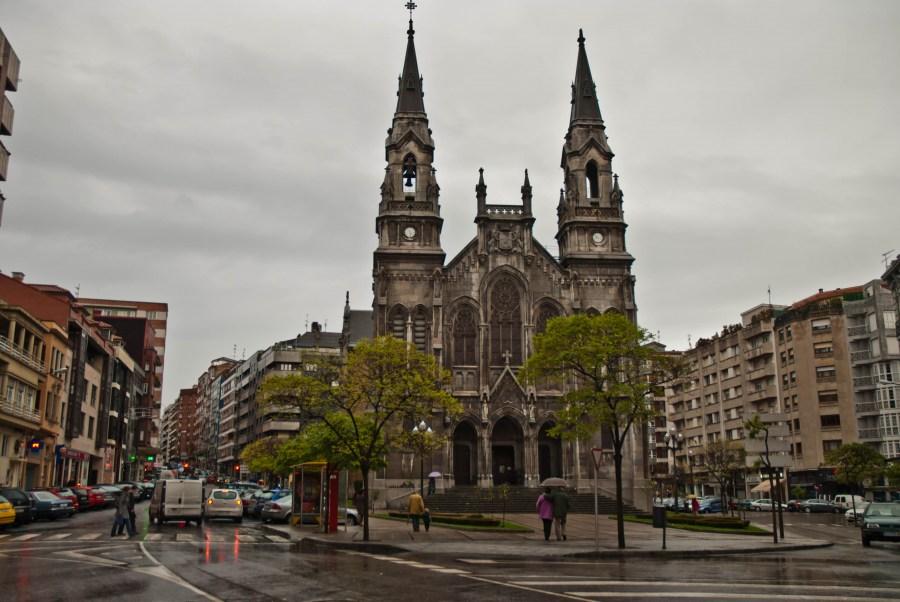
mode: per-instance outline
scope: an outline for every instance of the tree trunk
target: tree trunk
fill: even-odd
[[[368,466],[361,466],[361,470],[363,482],[364,506],[363,511],[363,515],[361,518],[363,526],[363,541],[369,541],[369,482],[368,478],[369,470]]]
[[[617,528],[618,548],[625,549],[624,514],[624,509],[622,485],[622,457],[621,450],[617,449],[614,454],[615,481],[616,497],[616,512]]]

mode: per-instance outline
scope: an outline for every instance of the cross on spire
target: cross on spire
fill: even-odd
[[[409,10],[410,15],[410,20],[412,20],[413,11],[417,8],[417,4],[411,0],[406,3],[405,7]]]

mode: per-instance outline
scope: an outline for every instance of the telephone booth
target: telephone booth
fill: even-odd
[[[300,464],[294,467],[292,478],[293,500],[291,523],[299,527],[309,526],[322,532],[329,533],[336,532],[339,514],[339,499],[346,499],[347,477],[346,471],[333,470],[326,461],[314,461]]]

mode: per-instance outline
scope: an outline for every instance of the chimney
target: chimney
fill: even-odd
[[[818,291],[819,293],[823,293],[824,292],[822,288],[819,288]]]
[[[13,271],[12,273],[12,277],[15,281],[22,282],[24,281],[25,277],[25,273],[17,271]]]
[[[315,321],[311,323],[311,326],[312,332],[317,333],[321,332],[322,328],[320,323]]]

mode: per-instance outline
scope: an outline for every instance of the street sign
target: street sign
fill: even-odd
[[[603,466],[604,462],[604,454],[609,451],[602,448],[591,448],[592,455],[595,467],[598,471]]]

